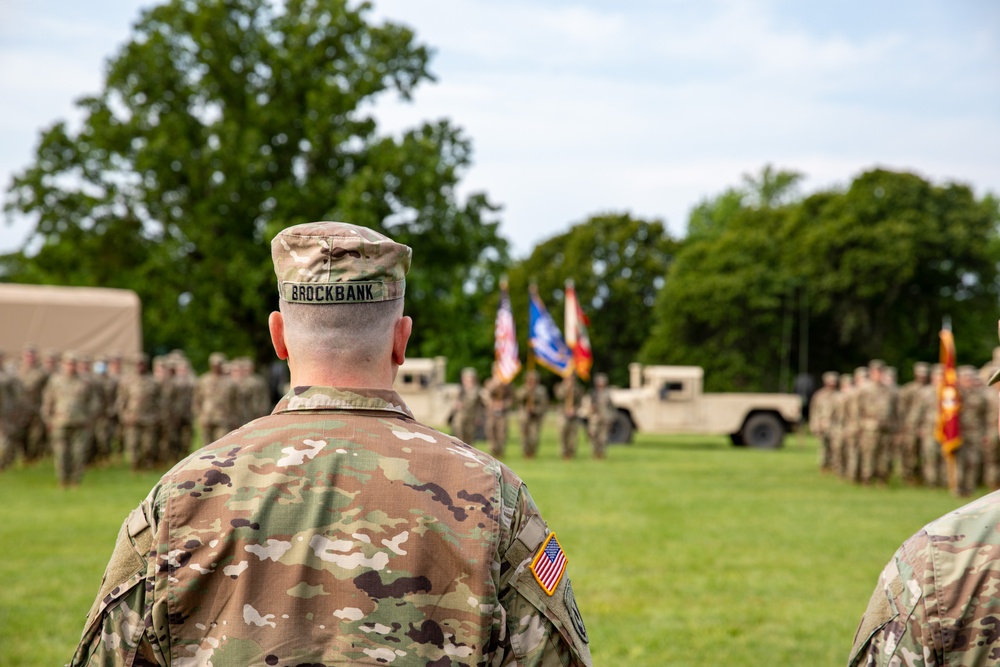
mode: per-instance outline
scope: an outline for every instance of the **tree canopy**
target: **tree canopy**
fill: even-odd
[[[283,227],[312,220],[346,220],[381,230],[414,247],[419,258],[410,274],[408,308],[416,323],[412,349],[425,353],[446,338],[481,353],[490,349],[489,339],[477,349],[453,325],[476,312],[467,295],[492,286],[491,277],[507,257],[507,242],[498,235],[494,205],[480,192],[459,201],[454,188],[472,156],[470,140],[447,121],[430,122],[394,137],[378,133],[371,102],[385,92],[408,97],[419,83],[429,79],[429,51],[406,26],[367,21],[368,4],[351,7],[347,0],[174,0],[144,12],[127,44],[109,62],[103,91],[78,103],[86,113],[79,131],[58,123],[44,132],[33,163],[13,180],[6,206],[9,212],[32,216],[38,224],[25,246],[39,250],[5,257],[6,280],[132,288],[143,298],[147,348],[185,347],[197,361],[214,349],[269,356],[265,317],[276,304],[267,242]]]
[[[698,223],[683,244],[655,307],[655,324],[641,354],[648,363],[691,363],[705,366],[708,387],[788,391],[792,370],[847,370],[876,357],[905,366],[918,359],[937,360],[937,334],[945,317],[952,319],[961,357],[985,361],[996,342],[994,327],[998,300],[998,206],[991,196],[978,200],[967,186],[955,184],[933,185],[917,175],[876,169],[859,175],[846,190],[823,191],[802,199],[771,205],[734,188],[694,210]]]
[[[667,233],[662,222],[637,219],[627,214],[605,214],[595,216],[536,246],[529,257],[517,263],[511,270],[509,280],[521,350],[527,350],[528,314],[527,310],[528,286],[534,282],[547,308],[561,327],[566,279],[573,279],[579,301],[590,322],[589,333],[594,354],[594,372],[606,372],[613,383],[628,385],[628,364],[634,361],[652,326],[652,306],[678,245]]]

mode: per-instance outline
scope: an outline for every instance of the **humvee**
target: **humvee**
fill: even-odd
[[[445,384],[446,358],[442,356],[431,358],[407,358],[399,368],[393,387],[413,413],[417,421],[436,428],[443,428],[448,425],[458,395],[459,384]]]
[[[635,363],[629,365],[630,385],[629,389],[611,388],[611,400],[618,412],[609,437],[609,442],[631,442],[634,431],[670,434],[728,434],[734,444],[760,448],[776,448],[781,446],[785,435],[800,421],[802,406],[800,397],[794,394],[736,393],[703,393],[703,368],[695,366],[646,366]]]

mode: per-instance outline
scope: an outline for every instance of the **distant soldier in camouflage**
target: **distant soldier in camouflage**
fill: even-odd
[[[858,481],[863,484],[869,484],[876,481],[885,482],[879,463],[883,456],[884,449],[887,445],[886,436],[891,435],[889,432],[892,416],[889,391],[882,379],[884,363],[879,360],[873,360],[869,366],[869,381],[860,390],[857,397],[860,425],[858,450],[859,456]]]
[[[238,371],[235,381],[239,405],[243,407],[241,424],[248,422],[268,414],[271,410],[268,386],[264,378],[256,373],[253,360],[247,356],[234,361]]]
[[[5,361],[5,354],[0,351],[0,471],[14,462],[18,453],[15,446],[15,439],[17,435],[17,422],[20,417],[20,405],[22,390],[18,377],[13,373],[7,371]]]
[[[941,445],[937,438],[936,431],[939,407],[938,391],[943,380],[943,369],[940,364],[934,364],[931,371],[931,382],[918,393],[917,404],[919,423],[919,433],[921,441],[921,458],[922,474],[925,485],[933,487],[945,485],[946,481]]]
[[[974,492],[979,483],[982,469],[983,445],[986,435],[986,423],[988,419],[988,400],[974,366],[962,366],[957,369],[961,402],[959,419],[962,444],[956,453],[956,463],[958,474],[958,496],[969,496]],[[995,413],[992,420],[996,421]]]
[[[194,413],[202,434],[202,442],[206,444],[217,440],[237,426],[242,415],[235,384],[224,371],[226,360],[225,355],[220,352],[213,352],[209,359],[210,369],[199,378],[196,385],[193,399]]]
[[[477,440],[476,433],[485,408],[482,396],[482,389],[478,381],[478,376],[475,368],[467,367],[462,370],[460,378],[461,384],[452,416],[453,429],[456,436],[464,442],[472,444]]]
[[[822,471],[827,472],[833,470],[831,441],[832,437],[830,421],[836,396],[839,376],[837,372],[829,371],[822,375],[823,386],[814,393],[810,399],[809,418],[809,431],[820,440],[819,458],[819,466]]]
[[[56,479],[64,487],[78,485],[82,479],[86,463],[89,434],[93,418],[97,408],[94,393],[89,382],[78,373],[77,356],[68,351],[63,358],[62,372],[52,376],[46,384],[41,411],[42,418],[49,431],[54,458]]]
[[[617,411],[611,400],[607,374],[597,372],[594,376],[594,385],[588,396],[589,400],[587,412],[587,429],[594,457],[600,459],[605,458],[608,434],[617,414]]]
[[[37,350],[34,346],[29,345],[23,349],[22,360],[18,375],[22,390],[18,423],[15,446],[23,455],[26,461],[34,461],[48,453],[48,443],[45,425],[41,417],[42,395],[50,374],[41,367]]]
[[[152,376],[159,386],[159,418],[160,426],[157,441],[157,445],[154,451],[153,460],[156,465],[167,463],[171,465],[176,462],[176,458],[179,416],[176,412],[177,397],[172,368],[165,356],[160,355],[153,357],[152,368]]]
[[[846,413],[847,399],[853,387],[853,376],[845,373],[839,376],[839,390],[832,396],[829,427],[831,454],[831,470],[839,476],[846,476],[847,465],[846,456]]]
[[[90,406],[92,411],[87,421],[86,436],[87,440],[85,462],[88,466],[98,458],[96,434],[96,427],[101,415],[105,409],[103,385],[93,372],[93,364],[89,355],[81,353],[76,355],[76,374],[87,384],[87,390],[91,396]]]
[[[844,453],[846,465],[844,477],[850,481],[859,482],[861,477],[862,453],[860,447],[860,443],[862,427],[861,404],[862,390],[869,384],[868,367],[857,367],[854,372],[854,381],[852,389],[847,395],[843,418],[844,426]]]
[[[509,383],[504,382],[497,374],[496,364],[493,363],[493,373],[484,384],[483,391],[484,402],[486,407],[486,433],[492,455],[499,458],[503,456],[508,436],[508,414],[513,402],[513,391]]]
[[[916,403],[920,390],[928,385],[930,366],[925,362],[916,362],[913,367],[914,379],[900,388],[898,396],[898,428],[895,447],[896,459],[901,478],[906,483],[914,483],[920,479],[920,450],[917,417],[918,410]]]
[[[549,403],[549,394],[545,386],[540,383],[537,371],[531,370],[526,373],[524,383],[517,391],[515,395],[515,403],[518,410],[522,441],[522,450],[525,458],[534,458],[537,454],[541,428]]]
[[[179,460],[190,453],[193,440],[194,410],[193,403],[195,388],[195,382],[188,359],[180,354],[172,353],[171,362],[174,368],[175,396],[176,402],[175,409],[178,419],[178,434],[176,442],[177,450],[174,454],[175,460]]]
[[[124,446],[126,459],[133,470],[153,468],[158,457],[159,449],[159,431],[161,424],[162,409],[160,384],[147,372],[148,358],[144,353],[138,353],[132,361],[133,372],[120,382],[118,391],[117,404],[123,431]]]
[[[994,492],[928,524],[904,543],[883,570],[859,625],[848,662],[849,667],[922,666],[986,667],[996,665],[1000,649],[995,603],[997,582],[1000,578],[1000,531],[1000,492]]]
[[[584,393],[582,386],[577,380],[574,373],[569,374],[555,388],[556,397],[560,403],[562,418],[560,430],[561,457],[567,461],[575,456],[578,436],[580,410]]]
[[[1000,412],[1000,396],[996,385],[984,385],[983,392],[987,405],[986,409],[987,415],[983,445],[983,482],[989,490],[994,490],[1000,489],[1000,438],[998,438],[998,412]],[[988,376],[996,372],[997,368],[990,368]]]
[[[325,665],[591,665],[587,633],[573,595],[565,552],[542,518],[521,480],[503,464],[465,443],[417,423],[392,387],[413,324],[401,307],[410,249],[364,228],[338,223],[313,223],[281,231],[272,244],[280,295],[280,311],[270,315],[269,326],[277,356],[289,359],[293,387],[271,414],[198,451],[165,475],[123,525],[115,551],[72,664]]]
[[[118,402],[117,398],[119,385],[122,379],[122,359],[120,354],[114,353],[108,357],[107,371],[103,378],[106,401],[105,437],[107,441],[107,450],[110,455],[120,454],[124,451],[121,426],[118,410]]]

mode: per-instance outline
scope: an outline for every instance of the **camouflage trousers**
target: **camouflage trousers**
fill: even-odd
[[[51,431],[51,443],[54,456],[55,472],[57,480],[61,485],[78,484],[82,479],[87,459],[91,430],[87,425],[53,427]]]
[[[830,430],[828,434],[830,450],[830,469],[836,474],[840,476],[844,476],[846,471],[845,448],[845,439],[841,429],[836,428]]]
[[[13,430],[12,425],[7,421],[0,421],[0,471],[9,466],[15,461],[17,452],[14,446],[14,440],[10,437],[9,432]]]
[[[587,425],[588,435],[591,443],[594,458],[604,458],[608,436],[609,422],[605,419],[590,418]]]
[[[982,463],[981,435],[973,433],[965,436],[965,441],[955,454],[958,477],[958,494],[964,496],[972,495],[979,483]]]
[[[35,414],[30,416],[26,424],[19,434],[23,440],[17,443],[24,456],[25,460],[30,461],[38,460],[50,453],[50,444],[46,427],[40,415]]]
[[[868,427],[861,431],[858,441],[858,455],[859,459],[857,480],[864,485],[875,481],[885,481],[883,466],[883,461],[886,456],[883,434],[877,427]]]
[[[125,456],[133,470],[150,468],[155,465],[158,452],[159,428],[157,424],[125,424],[123,428]]]
[[[990,431],[984,440],[982,454],[982,460],[983,482],[989,490],[995,490],[1000,489],[1000,443],[996,431]]]
[[[490,444],[491,454],[496,457],[501,457],[504,452],[508,435],[508,425],[507,412],[504,410],[491,410],[487,412],[486,427],[486,433],[487,439]]]
[[[844,459],[845,463],[844,478],[850,481],[860,481],[861,455],[859,444],[859,440],[860,434],[855,431],[848,431],[844,437]]]
[[[565,459],[573,458],[576,452],[577,438],[579,424],[575,416],[564,416],[560,432],[561,455]]]
[[[918,482],[921,478],[921,452],[920,439],[918,435],[909,430],[904,430],[899,435],[895,444],[895,456],[901,479],[905,482]]]
[[[921,440],[921,453],[923,477],[925,485],[933,487],[947,485],[944,467],[944,461],[941,451],[941,447],[933,434],[929,435],[924,435]]]
[[[833,469],[833,465],[832,438],[829,431],[816,433],[819,441],[818,460],[819,470],[828,471]]]
[[[543,415],[531,416],[522,413],[520,421],[520,426],[522,441],[522,450],[526,458],[533,458],[537,453],[540,439],[540,435],[543,419]]]
[[[454,435],[460,440],[468,444],[474,444],[476,437],[476,425],[474,416],[469,416],[458,414],[454,418]]]

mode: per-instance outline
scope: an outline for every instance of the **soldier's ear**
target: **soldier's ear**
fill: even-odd
[[[396,321],[394,328],[392,355],[392,362],[398,366],[402,365],[405,360],[405,353],[407,345],[412,329],[412,319],[408,316],[404,316]]]
[[[272,344],[279,360],[283,360],[287,359],[288,355],[287,347],[284,338],[284,327],[283,318],[280,312],[272,312],[269,317],[268,322]]]

